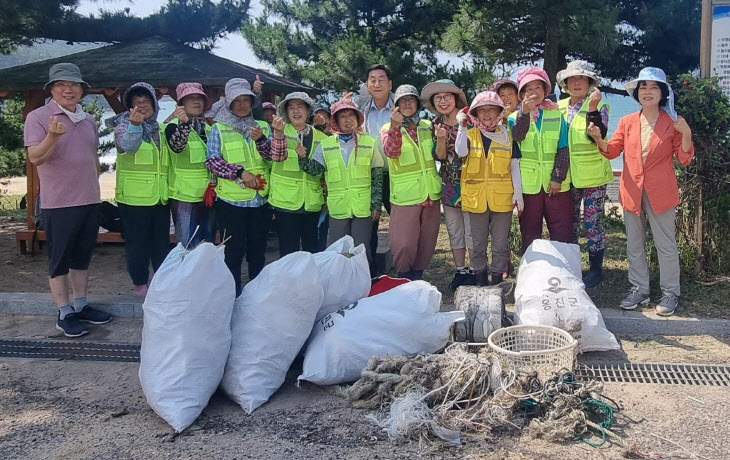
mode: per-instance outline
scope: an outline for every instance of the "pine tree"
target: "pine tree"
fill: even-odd
[[[296,80],[302,80],[319,87],[332,90],[353,90],[353,82],[363,81],[365,69],[375,63],[384,63],[391,68],[395,86],[406,82],[420,87],[432,78],[446,76],[448,69],[437,62],[441,34],[456,9],[456,3],[442,0],[352,0],[262,0],[263,13],[260,17],[247,21],[242,28],[243,35],[250,44],[257,58],[272,65],[283,76]]]

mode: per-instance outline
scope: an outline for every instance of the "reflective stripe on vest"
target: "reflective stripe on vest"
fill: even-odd
[[[124,153],[118,152],[116,163],[116,177],[115,198],[117,202],[129,205],[142,206],[152,206],[160,203],[167,204],[168,194],[168,181],[169,155],[164,138],[164,126],[160,124],[160,131],[161,149],[157,147],[154,142],[143,142],[135,153]]]
[[[414,142],[405,128],[401,127],[402,140],[401,155],[395,159],[387,157],[390,181],[390,194],[391,202],[400,206],[419,204],[429,199],[436,200],[440,198],[441,188],[441,180],[436,168],[432,153],[433,147],[432,126],[430,121],[422,120],[417,127],[418,145]],[[390,129],[390,122],[381,129],[386,130]]]
[[[340,142],[337,136],[330,136],[322,141],[322,149],[326,164],[325,179],[328,188],[327,205],[330,216],[337,219],[347,219],[354,216],[362,218],[371,216],[371,165],[376,143],[375,139],[368,135],[360,133],[357,137],[357,150],[353,150],[346,165],[341,151]]]
[[[288,210],[299,210],[304,206],[305,211],[314,212],[320,211],[324,201],[324,197],[321,182],[321,175],[313,176],[302,171],[299,166],[299,158],[295,150],[299,140],[296,130],[292,124],[286,124],[284,133],[287,144],[287,159],[282,162],[273,162],[271,166],[271,182],[269,192],[269,203],[273,206]],[[312,129],[313,138],[308,157],[312,158],[314,152],[321,141],[328,136],[316,129]]]
[[[257,192],[264,197],[268,194],[269,168],[267,162],[262,159],[256,147],[255,141],[248,139],[244,139],[242,135],[229,126],[221,123],[215,123],[220,135],[222,156],[225,161],[231,164],[242,165],[245,170],[255,175],[261,174],[267,182],[263,190]],[[252,200],[256,194],[256,190],[239,186],[236,181],[219,177],[217,182],[216,191],[217,195],[226,200],[235,202]]]
[[[492,140],[486,157],[480,130],[476,128],[470,128],[467,133],[470,147],[468,156],[464,158],[461,179],[461,202],[462,210],[474,213],[484,213],[488,209],[495,212],[511,212],[513,208],[512,203],[513,188],[511,178],[510,163],[512,156],[512,137],[509,131],[509,145],[500,144]]]
[[[541,127],[539,131],[535,122],[530,122],[530,127],[524,140],[519,143],[522,156],[520,160],[520,167],[523,193],[530,194],[537,194],[541,190],[548,191],[555,159],[557,153],[562,116],[559,110],[543,109]],[[570,184],[570,176],[569,171],[561,186],[561,192],[569,190]],[[509,118],[516,119],[514,114]]]
[[[613,179],[613,171],[609,160],[602,155],[594,142],[589,139],[586,133],[587,127],[587,117],[589,101],[587,97],[583,104],[570,123],[568,136],[570,153],[570,176],[573,187],[580,188],[596,187],[610,183]],[[558,105],[566,120],[568,116],[569,97],[559,101]],[[598,106],[599,112],[604,105],[607,109],[611,108],[601,100]]]
[[[166,135],[162,137],[169,152],[170,161],[169,174],[169,198],[187,202],[200,202],[208,185],[209,173],[205,165],[206,155],[206,144],[195,131],[191,129],[185,148],[179,154],[172,151],[167,143]],[[207,123],[204,127],[207,134],[211,130]],[[169,123],[179,124],[179,120],[175,119]]]

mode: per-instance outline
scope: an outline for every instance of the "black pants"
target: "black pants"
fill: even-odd
[[[253,279],[261,272],[265,264],[266,238],[271,220],[271,208],[268,204],[258,207],[240,207],[229,204],[219,199],[215,204],[217,226],[222,239],[226,238],[225,249],[225,263],[233,275],[236,287],[236,298],[242,293],[241,266],[245,255],[248,266],[249,281]]]
[[[319,220],[320,212],[293,213],[275,209],[274,213],[276,218],[279,241],[279,249],[280,257],[302,250],[312,253],[318,252],[318,229],[317,225]]]
[[[147,284],[149,280],[149,263],[155,271],[159,268],[170,250],[170,211],[168,205],[140,206],[119,203],[118,205],[124,231],[127,268],[134,285],[138,286]]]
[[[99,203],[86,205],[51,209],[41,209],[42,227],[46,233],[49,262],[49,277],[63,276],[69,274],[69,269],[80,270],[87,270],[89,265],[99,228]]]
[[[378,238],[379,220],[373,222],[373,225],[370,240],[370,258],[369,256],[371,274],[373,277],[377,275],[376,257],[378,246]],[[390,215],[391,209],[390,194],[389,173],[384,171],[383,178],[383,204],[388,214]]]

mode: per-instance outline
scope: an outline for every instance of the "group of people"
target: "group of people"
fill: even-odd
[[[608,183],[614,179],[609,159],[625,154],[619,195],[626,222],[631,290],[619,307],[630,310],[649,301],[649,273],[645,250],[647,217],[659,255],[662,297],[655,308],[660,315],[672,315],[679,299],[679,262],[674,229],[674,207],[680,202],[672,158],[687,165],[694,154],[689,126],[674,110],[673,92],[660,68],[646,68],[625,87],[643,109],[621,119],[611,139],[606,141],[609,111],[598,87],[601,78],[585,61],[573,61],[557,75],[557,83],[568,96],[554,103],[549,75],[537,66],[520,70],[515,81],[502,78],[475,96],[470,105],[463,90],[447,79],[430,82],[420,91],[407,83],[393,90],[391,70],[380,64],[369,67],[359,94],[347,94],[329,107],[319,106],[304,92],[289,93],[277,105],[262,101],[262,82],[233,78],[225,84],[225,96],[213,104],[199,83],[182,83],[176,88],[177,106],[169,123],[158,123],[158,96],[148,83],[133,84],[121,97],[126,110],[106,122],[113,127],[117,152],[116,199],[125,230],[127,267],[138,295],[146,295],[151,269],[158,269],[170,248],[169,225],[171,212],[177,240],[187,245],[215,240],[216,230],[225,244],[225,261],[235,280],[237,297],[242,292],[242,264],[245,257],[250,280],[264,268],[267,235],[274,217],[281,256],[300,250],[314,252],[347,234],[366,247],[369,260],[374,266],[381,212],[387,210],[393,264],[399,277],[421,279],[435,251],[443,211],[456,271],[450,286],[499,284],[511,270],[509,236],[515,210],[519,216],[523,253],[534,239],[542,238],[544,220],[552,240],[577,244],[584,224],[590,266],[583,279],[588,288],[600,284],[606,238],[601,222]],[[50,102],[28,115],[24,134],[30,160],[37,165],[41,183],[41,209],[50,255],[49,281],[59,309],[57,327],[70,337],[88,333],[83,322],[104,323],[112,317],[86,305],[87,270],[95,237],[99,198],[97,145],[98,139],[92,117],[77,104],[88,87],[74,64],[56,64],[50,69]],[[66,276],[71,280],[73,299],[67,294]],[[436,117],[433,121],[424,117],[425,109]],[[491,265],[486,253],[491,238]]]

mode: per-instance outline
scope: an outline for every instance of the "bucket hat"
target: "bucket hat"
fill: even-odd
[[[674,93],[667,80],[666,74],[662,69],[655,67],[645,67],[640,72],[637,78],[626,83],[624,86],[630,96],[633,98],[633,94],[640,81],[655,81],[664,85],[667,87],[669,94],[668,100],[666,106],[662,107],[672,118],[675,122],[678,117],[675,107]]]
[[[345,110],[353,110],[356,112],[358,121],[358,126],[362,126],[364,122],[364,114],[360,111],[352,100],[348,98],[333,103],[330,109],[331,114],[330,123],[330,128],[332,132],[341,132],[338,125],[337,120],[336,114],[340,111]]]
[[[567,78],[575,76],[583,76],[588,77],[591,81],[591,88],[598,85],[600,82],[600,78],[594,69],[593,65],[583,60],[575,60],[568,63],[567,68],[558,72],[557,75],[556,80],[562,91],[567,91]]]
[[[207,94],[204,93],[203,87],[200,83],[190,82],[185,82],[179,84],[176,88],[175,92],[177,97],[178,104],[184,97],[195,94],[200,95],[205,99],[205,110],[210,109],[210,99]]]
[[[316,106],[313,111],[315,113],[320,110],[324,111],[329,115],[331,115],[330,107],[325,104],[320,104]]]
[[[517,75],[518,93],[519,94],[527,83],[537,80],[542,81],[546,86],[546,96],[552,92],[552,86],[546,72],[538,67],[533,66],[520,70]]]
[[[510,79],[499,79],[491,84],[487,90],[493,92],[498,93],[501,88],[508,85],[513,86],[516,92],[518,92],[518,87],[517,82]]]
[[[49,86],[56,81],[68,81],[80,83],[86,91],[91,86],[83,80],[80,70],[74,63],[56,63],[49,70],[49,81],[44,85],[44,89],[49,91]]]
[[[468,105],[465,93],[459,88],[455,84],[451,79],[441,79],[427,84],[422,90],[420,96],[421,102],[426,109],[435,114],[439,114],[432,103],[432,98],[435,94],[445,92],[454,94],[456,99],[456,107],[460,109]]]
[[[286,110],[286,104],[290,101],[295,100],[299,100],[305,103],[308,107],[308,111],[311,111],[315,104],[314,100],[310,98],[308,94],[304,92],[294,92],[287,94],[283,101],[280,101],[277,107],[277,112],[280,117],[282,117],[285,123],[291,123]]]
[[[484,129],[490,129],[501,121],[505,114],[505,104],[496,92],[490,91],[484,91],[477,94],[469,107],[468,114],[468,120],[471,125]],[[501,108],[502,111],[493,124],[489,126],[484,125],[477,117],[475,112],[478,107],[486,106],[487,105],[493,105]]]
[[[232,78],[225,84],[225,102],[227,107],[230,108],[231,104],[238,96],[245,95],[251,96],[252,100],[252,108],[260,106],[261,102],[259,98],[251,89],[251,85],[247,80],[240,78]]]
[[[262,105],[262,110],[265,110],[270,109],[276,111],[276,105],[270,102],[263,102]]]
[[[420,96],[416,88],[411,85],[406,84],[399,86],[396,90],[394,99],[393,104],[397,105],[398,100],[404,97],[409,96],[414,96],[418,100],[419,106],[419,110],[421,103]]]

